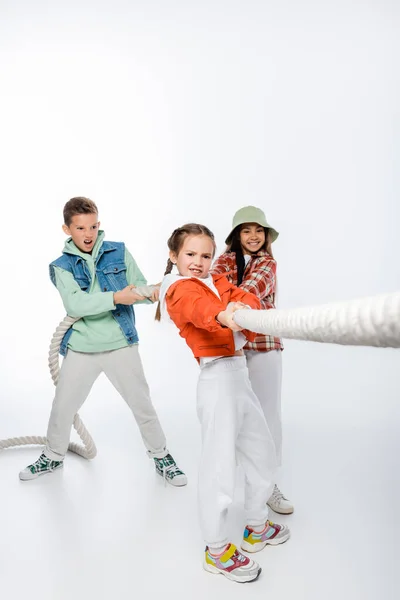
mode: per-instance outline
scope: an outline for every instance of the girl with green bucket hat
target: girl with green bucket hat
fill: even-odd
[[[227,249],[214,263],[211,272],[216,274],[226,273],[229,281],[244,290],[255,294],[260,300],[262,309],[275,308],[276,285],[276,271],[277,265],[272,253],[271,245],[277,238],[279,234],[267,221],[263,210],[253,206],[245,206],[237,211],[233,218],[232,229],[226,239]],[[282,446],[281,398],[282,356],[283,345],[281,339],[266,335],[257,335],[254,342],[248,342],[244,348],[252,387],[259,400],[275,443],[278,465],[281,466]],[[276,512],[282,514],[289,514],[293,512],[293,505],[281,492],[276,484],[273,493],[267,504]]]

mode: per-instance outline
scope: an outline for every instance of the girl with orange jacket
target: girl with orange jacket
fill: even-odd
[[[253,295],[230,284],[224,275],[211,276],[209,272],[215,252],[214,236],[208,228],[197,224],[188,224],[175,230],[168,241],[169,255],[166,272],[160,291],[160,304],[161,314],[175,323],[200,365],[200,374],[197,390],[197,410],[202,432],[202,453],[199,471],[198,492],[200,523],[206,546],[203,565],[208,572],[221,574],[234,581],[243,582],[256,580],[261,571],[260,565],[240,552],[230,540],[227,525],[228,508],[233,502],[237,461],[241,464],[245,474],[245,507],[247,524],[240,547],[247,552],[258,552],[268,544],[277,545],[290,538],[289,528],[269,522],[267,501],[272,491],[276,464],[274,443],[258,399],[251,388],[243,348],[247,341],[254,339],[255,334],[241,330],[232,317],[238,308],[260,308],[260,301]],[[177,275],[171,273],[174,264],[178,271]]]

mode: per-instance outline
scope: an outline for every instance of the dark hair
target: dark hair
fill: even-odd
[[[178,255],[183,246],[185,239],[190,235],[196,235],[194,236],[204,235],[208,237],[212,240],[214,250],[213,255],[215,254],[216,247],[214,235],[206,226],[194,223],[188,223],[174,230],[167,243],[169,250],[175,254]],[[172,272],[173,264],[169,257],[168,259],[164,276]],[[160,301],[157,307],[155,318],[156,320],[160,321],[161,316]]]
[[[240,233],[245,224],[240,224],[232,231],[229,242],[226,248],[226,252],[234,252],[236,257],[237,273],[237,281],[236,285],[238,286],[242,283],[245,267],[245,262],[240,239]],[[261,249],[267,251],[271,253],[271,251],[268,247],[268,238],[269,228],[263,227],[265,235],[265,242]]]
[[[98,214],[98,210],[96,204],[91,200],[85,197],[74,197],[68,201],[65,205],[63,210],[64,222],[67,227],[69,227],[71,223],[74,216],[80,214]]]

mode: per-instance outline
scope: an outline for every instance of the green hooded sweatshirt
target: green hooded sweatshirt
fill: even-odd
[[[68,348],[77,352],[93,353],[113,350],[129,346],[119,325],[110,312],[115,309],[113,297],[113,292],[102,292],[95,271],[95,260],[104,239],[104,231],[99,231],[98,237],[91,253],[86,253],[78,249],[70,237],[66,242],[64,249],[70,253],[79,256],[84,259],[91,274],[91,286],[88,292],[83,292],[71,273],[59,267],[55,267],[56,286],[61,296],[67,314],[73,317],[82,317],[72,326],[73,332],[69,339]],[[146,285],[147,282],[129,251],[125,247],[125,262],[127,269],[126,273],[128,284],[137,286]],[[137,303],[152,304],[149,299]]]

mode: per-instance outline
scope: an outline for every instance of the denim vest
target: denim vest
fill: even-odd
[[[102,292],[110,291],[115,292],[121,290],[128,285],[126,276],[125,249],[124,243],[103,241],[95,262],[95,270]],[[89,292],[91,284],[91,274],[84,259],[78,256],[64,251],[62,256],[49,265],[51,282],[56,286],[56,280],[54,267],[59,267],[70,272],[83,292]],[[118,304],[111,312],[121,329],[129,345],[137,343],[138,337],[135,325],[135,313],[132,305],[124,305]],[[65,356],[69,339],[73,331],[72,326],[63,337],[60,347],[60,355]]]

